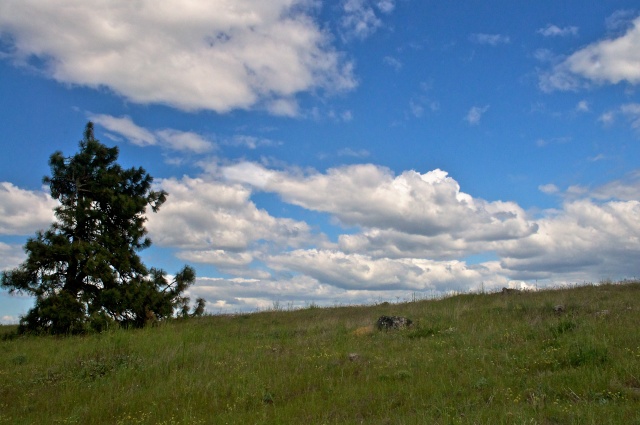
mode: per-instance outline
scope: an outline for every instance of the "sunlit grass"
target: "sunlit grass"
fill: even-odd
[[[640,304],[640,283],[629,282],[516,294],[465,294],[439,300],[357,307],[311,308],[294,311],[271,311],[235,316],[213,316],[174,322],[134,331],[117,330],[81,337],[36,337],[4,338],[0,343],[0,424],[252,424],[256,423],[309,424],[365,423],[376,424],[640,424]],[[413,319],[414,327],[401,331],[377,331],[373,326],[380,315],[400,315]],[[556,313],[553,306],[564,304],[565,312]],[[11,330],[1,327],[0,334]]]

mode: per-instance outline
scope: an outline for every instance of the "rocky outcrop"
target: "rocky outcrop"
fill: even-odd
[[[401,329],[411,326],[412,322],[410,319],[404,317],[396,316],[381,316],[376,323],[378,330]]]

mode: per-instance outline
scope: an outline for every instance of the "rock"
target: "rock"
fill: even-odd
[[[554,305],[553,309],[556,314],[558,314],[562,313],[566,311],[566,307],[564,305],[560,304],[555,306]]]
[[[519,294],[521,291],[517,289],[503,287],[501,292],[502,292],[503,295],[515,294]]]
[[[353,362],[359,360],[360,356],[358,353],[349,353],[348,356],[349,360]]]
[[[412,324],[411,320],[404,317],[396,316],[381,316],[376,323],[378,330],[399,329],[408,327]]]

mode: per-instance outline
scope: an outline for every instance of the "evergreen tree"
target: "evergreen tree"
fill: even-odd
[[[188,299],[181,294],[195,281],[195,271],[186,265],[169,283],[164,272],[158,269],[147,270],[137,253],[151,244],[144,226],[147,206],[155,213],[165,201],[168,193],[151,190],[152,178],[143,168],[122,169],[117,163],[118,148],[105,146],[94,138],[93,124],[88,122],[79,152],[68,159],[59,151],[50,156],[51,177],[44,177],[44,183],[49,185],[51,196],[60,202],[55,211],[56,220],[47,231],[38,233],[25,244],[27,260],[15,269],[2,273],[1,286],[13,292],[25,293],[36,297],[35,306],[21,319],[20,328],[21,332],[82,333],[89,327],[100,329],[112,322],[139,327],[150,321],[160,320],[172,316],[175,310],[188,304]]]

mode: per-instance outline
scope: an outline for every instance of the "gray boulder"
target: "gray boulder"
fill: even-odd
[[[398,316],[382,316],[377,320],[376,325],[379,330],[400,329],[408,327],[412,324],[411,320],[407,318]]]
[[[517,289],[503,287],[501,292],[502,292],[503,295],[517,294],[521,293],[521,291]]]

